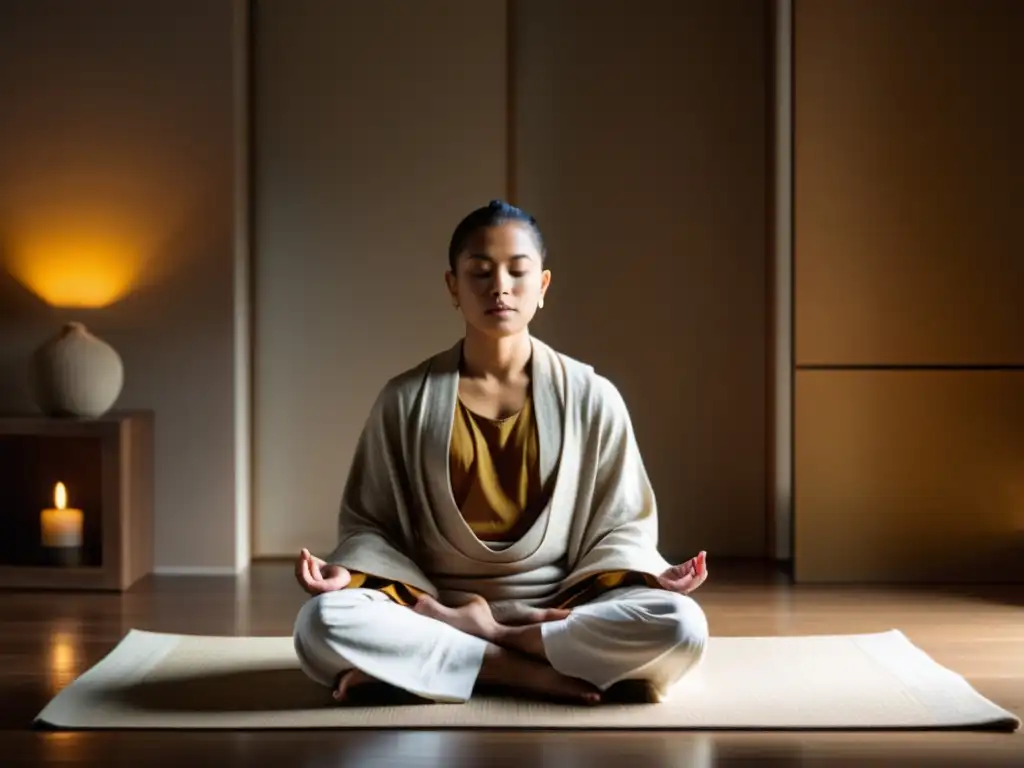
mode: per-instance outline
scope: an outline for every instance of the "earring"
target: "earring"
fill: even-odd
[[[542,297],[539,301],[538,308],[543,308],[544,306],[544,301]]]

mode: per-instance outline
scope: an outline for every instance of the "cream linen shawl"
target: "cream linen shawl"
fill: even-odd
[[[540,469],[547,504],[530,529],[519,540],[498,548],[478,540],[456,506],[450,486],[449,455],[453,418],[457,400],[462,341],[387,382],[378,396],[359,439],[342,500],[339,521],[340,543],[327,560],[350,569],[407,584],[455,606],[475,592],[491,602],[496,614],[514,615],[519,607],[555,604],[561,593],[589,577],[605,571],[630,570],[658,576],[669,566],[657,549],[658,523],[655,497],[636,442],[627,408],[615,385],[589,367],[532,338],[532,386],[538,433]]]

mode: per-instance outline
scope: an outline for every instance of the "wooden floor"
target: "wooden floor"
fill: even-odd
[[[30,721],[56,692],[108,652],[130,628],[189,633],[275,635],[290,634],[292,619],[303,599],[287,565],[259,564],[244,578],[152,577],[125,595],[0,592],[0,761],[1,765],[276,766],[480,766],[638,768],[747,765],[817,766],[911,765],[916,766],[1024,766],[1024,733],[696,733],[489,732],[315,731],[289,732],[113,732],[51,733],[31,731]],[[899,628],[939,662],[963,674],[983,694],[1019,715],[1024,714],[1024,591],[1021,587],[905,588],[793,587],[785,578],[762,567],[717,565],[699,594],[715,635],[756,635],[871,632]]]

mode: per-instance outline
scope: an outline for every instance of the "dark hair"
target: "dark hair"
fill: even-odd
[[[492,200],[487,206],[479,208],[470,213],[458,224],[451,237],[448,256],[450,268],[454,273],[457,258],[464,249],[470,236],[479,229],[498,226],[510,223],[518,223],[527,227],[534,239],[543,261],[546,257],[544,241],[536,219],[525,211],[502,200]]]

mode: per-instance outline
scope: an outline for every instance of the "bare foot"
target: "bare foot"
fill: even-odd
[[[482,684],[500,686],[536,695],[545,699],[568,701],[590,705],[600,704],[602,697],[601,692],[594,686],[582,680],[565,676],[546,663],[534,660],[496,645],[490,645],[486,651],[478,682]]]
[[[465,633],[487,640],[493,640],[500,628],[492,613],[489,605],[485,599],[474,595],[468,603],[458,608],[447,607],[428,595],[422,595],[412,609],[418,613],[439,620]]]
[[[342,703],[351,698],[354,689],[360,686],[373,683],[379,683],[377,679],[370,676],[357,669],[351,669],[339,675],[338,683],[332,695],[336,702]]]
[[[602,701],[602,695],[598,689],[585,681],[563,675],[545,662],[536,661],[496,645],[490,645],[485,653],[484,661],[478,679],[479,684],[506,688],[535,695],[546,700],[569,701],[594,706]],[[381,681],[357,669],[351,669],[341,674],[332,696],[338,704],[349,703],[367,686],[382,685]]]

